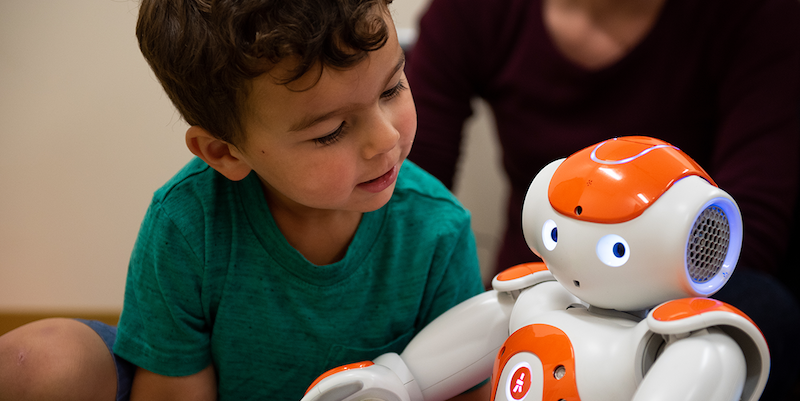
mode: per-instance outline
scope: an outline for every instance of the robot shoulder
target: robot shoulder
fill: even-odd
[[[544,263],[540,262],[532,262],[517,265],[507,269],[499,274],[493,279],[492,284],[493,288],[499,292],[508,292],[517,291],[547,281],[555,281],[555,279]]]
[[[747,377],[744,394],[760,394],[766,383],[770,367],[770,357],[768,347],[763,335],[755,323],[745,314],[733,306],[713,299],[700,297],[678,299],[666,302],[656,307],[648,314],[646,321],[650,330],[655,333],[665,335],[680,335],[707,328],[716,327],[720,329],[737,342],[743,351],[746,359],[747,367]],[[746,395],[741,399],[749,399]]]

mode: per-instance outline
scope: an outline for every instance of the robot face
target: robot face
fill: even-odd
[[[654,199],[647,198],[646,207],[639,207],[625,218],[619,218],[619,203],[625,196],[619,184],[606,189],[595,181],[587,203],[574,196],[576,204],[552,201],[553,187],[563,182],[555,182],[565,161],[559,160],[545,167],[531,184],[523,210],[523,229],[530,248],[543,259],[557,280],[576,296],[588,303],[599,307],[623,310],[645,309],[670,299],[691,296],[706,296],[714,293],[726,282],[737,260],[741,241],[741,219],[737,206],[729,195],[699,176],[689,175],[673,181]],[[604,214],[603,194],[609,194],[611,212]],[[644,199],[636,186],[628,191],[633,198]],[[647,164],[636,165],[639,175],[647,175]],[[578,178],[561,176],[574,186]],[[606,166],[590,160],[598,169]],[[602,216],[615,215],[609,219]]]
[[[604,236],[597,242],[596,253],[599,260],[605,264],[612,267],[618,267],[624,265],[630,257],[630,246],[624,238],[615,234],[609,234]],[[554,220],[548,219],[544,224],[542,228],[542,243],[547,251],[554,251],[558,243],[558,225]]]

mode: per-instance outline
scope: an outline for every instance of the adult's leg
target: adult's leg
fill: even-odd
[[[0,401],[59,400],[113,401],[116,397],[117,381],[115,362],[105,343],[95,331],[84,323],[72,319],[54,318],[35,322],[22,326],[0,337]]]

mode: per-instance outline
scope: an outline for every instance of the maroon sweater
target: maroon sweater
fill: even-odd
[[[739,204],[745,221],[745,236],[740,265],[774,273],[787,245],[788,232],[798,185],[800,148],[800,4],[797,0],[668,0],[655,26],[638,46],[616,64],[598,71],[588,71],[570,62],[554,47],[544,27],[541,0],[434,0],[421,21],[419,39],[409,57],[406,70],[418,110],[419,129],[410,158],[451,187],[460,151],[463,121],[471,114],[470,99],[476,95],[488,101],[496,119],[504,168],[510,180],[511,194],[508,202],[507,231],[498,258],[498,269],[536,258],[524,243],[520,222],[523,196],[531,180],[546,163],[614,136],[645,135],[661,138],[684,150],[708,171],[720,187],[732,194]]]

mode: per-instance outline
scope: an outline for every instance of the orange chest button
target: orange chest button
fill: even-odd
[[[491,400],[496,399],[497,391],[504,391],[511,400],[523,400],[528,394],[532,380],[542,380],[543,388],[543,400],[550,400],[579,401],[575,371],[575,363],[573,347],[569,338],[563,331],[553,326],[542,324],[533,324],[522,328],[514,332],[506,341],[500,351],[494,365],[493,372],[493,386]],[[535,354],[541,361],[544,373],[542,378],[531,378],[531,369],[527,363],[519,363],[512,368],[507,381],[499,384],[499,377],[511,358],[521,352],[529,352]]]

